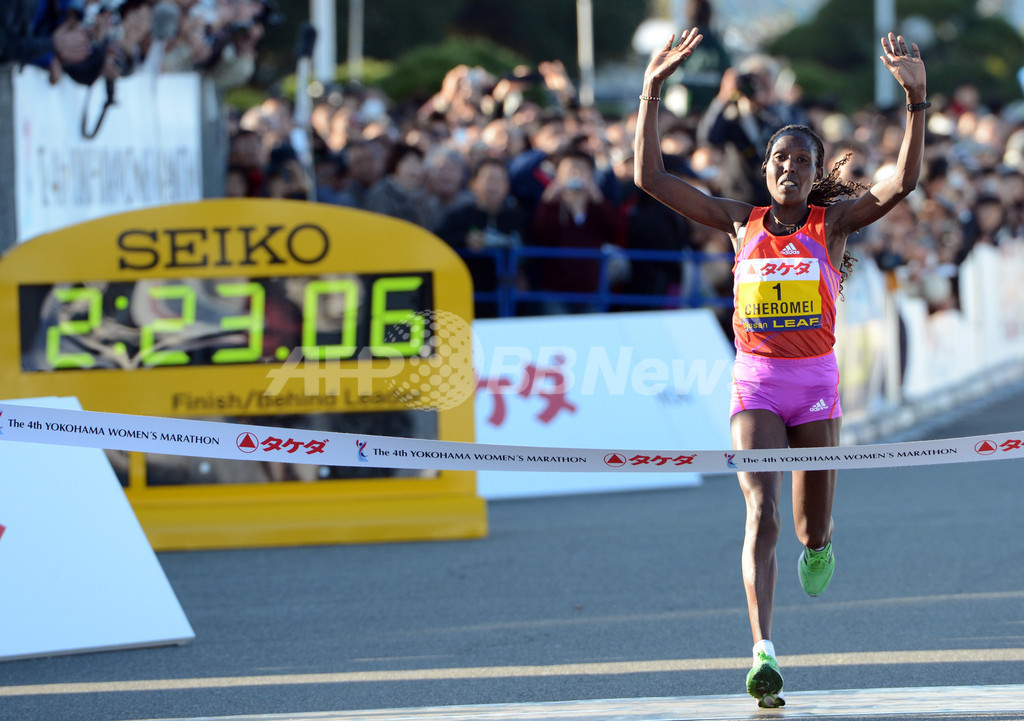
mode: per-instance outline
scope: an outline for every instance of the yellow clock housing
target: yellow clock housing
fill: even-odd
[[[234,199],[166,206],[107,217],[46,234],[14,247],[0,261],[0,314],[8,341],[0,345],[0,380],[6,397],[76,396],[86,410],[245,422],[273,426],[464,441],[473,441],[473,376],[471,359],[472,285],[464,264],[446,244],[418,226],[364,211],[296,201]],[[148,537],[157,550],[478,537],[486,534],[486,509],[472,472],[413,472],[118,453],[107,453]]]

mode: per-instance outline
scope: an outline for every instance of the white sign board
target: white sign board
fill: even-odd
[[[0,593],[0,660],[81,652],[185,643],[195,635],[102,450],[0,440]],[[81,409],[76,400],[47,398],[4,402],[67,409]]]
[[[672,450],[730,448],[728,413],[733,351],[713,314],[708,309],[478,320],[474,325],[478,351],[474,361],[478,379],[475,410],[476,440],[481,443],[592,448],[644,448]],[[680,474],[478,472],[479,495],[489,499],[544,495],[676,487],[700,484],[700,476],[680,468]]]
[[[65,77],[50,86],[47,73],[38,67],[13,68],[15,173],[17,220],[17,237],[20,242],[40,234],[95,218],[141,208],[202,199],[200,75],[138,73],[115,81],[114,104],[107,109],[95,137],[88,139],[83,136],[83,124],[92,131],[107,99],[105,83],[101,81],[88,88]]]
[[[959,298],[962,309],[948,308],[932,312],[923,298],[904,295],[900,300],[900,311],[907,333],[907,359],[903,390],[907,401],[933,401],[937,396],[1003,366],[1019,367],[1024,355],[1024,298],[1019,278],[1024,271],[1024,240],[1006,240],[996,247],[978,244],[959,268]]]

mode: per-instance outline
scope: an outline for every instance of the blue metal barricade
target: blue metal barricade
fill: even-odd
[[[557,302],[589,304],[599,311],[607,311],[626,306],[663,308],[731,307],[733,299],[708,292],[701,282],[703,267],[708,262],[733,262],[733,255],[726,253],[707,253],[691,250],[673,251],[612,248],[604,249],[561,248],[522,246],[514,248],[485,248],[478,251],[463,250],[459,253],[464,258],[487,259],[493,262],[497,283],[494,289],[477,289],[473,296],[477,304],[493,304],[499,317],[514,316],[523,304],[535,305],[547,302]],[[598,288],[592,293],[567,292],[521,288],[519,284],[519,269],[531,259],[543,259],[560,258],[601,261]],[[685,282],[678,292],[669,294],[628,293],[616,289],[609,271],[610,263],[622,259],[634,262],[675,264],[685,269],[683,275]]]

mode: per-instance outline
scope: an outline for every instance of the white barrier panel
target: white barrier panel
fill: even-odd
[[[65,77],[51,87],[47,71],[31,66],[13,70],[15,167],[17,234],[19,242],[40,234],[80,222],[135,209],[202,199],[200,77],[197,73],[152,75],[142,72],[115,81],[115,104],[107,109],[95,138],[87,139],[82,136],[82,113],[91,131],[107,98],[104,83],[98,82],[90,89]]]
[[[860,420],[884,408],[885,347],[887,340],[885,312],[887,291],[884,277],[870,256],[857,263],[856,270],[844,285],[843,299],[837,303],[836,336],[835,348],[840,374],[840,392],[845,423]]]
[[[684,440],[700,447],[729,446],[728,403],[733,354],[714,315],[707,310],[649,312],[477,320],[473,325],[477,341],[474,362],[478,379],[475,414],[476,441],[496,445],[538,446],[557,438],[562,445],[602,445],[612,447],[641,442],[654,446],[671,447]],[[484,469],[478,475],[478,492],[487,499],[700,484],[697,473],[649,477],[642,487],[635,478],[613,473],[536,473],[525,477]]]
[[[722,473],[743,470],[841,469],[931,465],[1024,458],[1024,431],[938,440],[857,446],[735,451],[731,450],[657,449],[639,450],[627,447],[583,448],[508,446],[292,429],[180,419],[23,406],[0,402],[0,440],[215,458],[387,468],[462,470],[669,473]]]
[[[976,245],[960,268],[960,290],[963,312],[973,357],[973,366],[977,370],[1024,358],[1024,288],[1019,280],[1024,276],[1024,241],[1006,241],[997,247],[984,244]]]
[[[0,660],[81,652],[185,643],[195,636],[103,452],[85,447],[46,446],[13,442],[12,434],[4,431],[0,447],[0,555]],[[74,399],[39,399],[4,402],[4,418],[23,411],[19,403],[58,404],[67,410],[78,407]],[[52,412],[36,406],[33,412]]]
[[[901,297],[899,308],[907,329],[907,364],[903,388],[906,399],[913,401],[931,401],[934,396],[955,388],[973,378],[1004,365],[1024,366],[1024,294],[1019,279],[1024,271],[1024,241],[1012,240],[995,247],[982,244],[975,247],[960,268],[960,294],[963,310],[947,309],[931,313],[923,299],[914,297]]]
[[[916,297],[901,297],[900,302],[900,311],[905,323],[907,332],[907,360],[903,388],[905,398],[909,400],[928,400],[932,394],[957,386],[982,368],[973,368],[970,331],[959,310],[943,310],[929,314],[926,301]]]

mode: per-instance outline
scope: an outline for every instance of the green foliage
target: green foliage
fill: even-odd
[[[266,92],[260,89],[247,86],[235,88],[225,93],[224,101],[226,105],[238,111],[242,112],[263,102],[266,98]]]
[[[972,0],[968,2],[961,0],[897,0],[897,14],[901,18],[918,15],[934,20],[951,19],[965,19],[972,16],[977,17],[975,7],[977,3]]]
[[[456,29],[455,19],[461,7],[466,4],[465,0],[366,0],[364,4],[364,47],[366,55],[391,61],[421,45],[439,43]],[[348,30],[347,2],[338,2],[338,44],[343,57]]]
[[[859,29],[871,29],[873,14],[870,2],[850,3],[845,0],[830,0],[819,12],[814,21],[795,28],[775,41],[767,48],[768,52],[791,58],[815,59],[823,65],[836,69],[848,67],[852,63],[863,63],[866,54],[874,51],[868,44],[871,32],[863,33]]]
[[[548,60],[562,60],[571,73],[576,66],[577,50],[577,26],[576,3],[568,0],[521,0],[515,3],[504,0],[474,0],[464,3],[456,19],[456,29],[466,34],[487,36],[519,53],[532,63]],[[616,2],[596,0],[593,4],[594,53],[598,61],[622,58],[630,52],[633,31],[648,15],[645,2]]]
[[[425,99],[439,90],[445,74],[457,65],[481,66],[495,75],[503,75],[524,61],[519,55],[484,38],[466,38],[452,37],[437,45],[423,45],[410,50],[395,60],[388,75],[382,77],[376,82],[390,98],[400,102],[413,99]]]
[[[978,87],[986,103],[997,106],[1021,98],[1021,89],[1016,79],[1016,70],[1024,65],[1024,39],[1001,19],[981,16],[976,12],[975,3],[962,0],[897,0],[897,15],[900,20],[914,16],[927,18],[937,30],[934,44],[920,48],[927,65],[929,94],[949,96],[958,84],[969,82]],[[851,3],[846,0],[829,0],[808,23],[794,28],[767,45],[766,52],[789,60],[809,102],[838,103],[839,108],[849,112],[870,104],[873,100],[875,63],[880,63],[881,46],[873,28],[872,3]]]
[[[367,85],[378,85],[395,72],[395,64],[391,61],[384,61],[371,58],[364,58],[362,65],[362,84]],[[346,85],[353,79],[352,72],[347,62],[338,66],[335,76],[335,81]]]
[[[481,66],[496,76],[502,76],[524,62],[522,57],[483,38],[459,38],[453,37],[438,45],[422,45],[411,50],[393,61],[384,61],[365,57],[363,63],[362,84],[379,87],[389,98],[398,103],[423,101],[438,91],[447,72],[457,65]],[[263,101],[268,92],[254,87],[243,87],[229,92],[225,100],[230,106],[244,110]],[[296,78],[293,72],[272,85],[273,92],[289,99],[295,98]],[[346,63],[338,66],[334,81],[345,85],[352,79],[351,70]]]
[[[370,58],[363,58],[362,83],[366,85],[379,85],[394,73],[394,63],[387,61],[381,61]],[[275,90],[285,98],[294,99],[297,79],[294,73],[280,80],[275,86]],[[334,78],[335,83],[348,84],[353,77],[347,63],[337,66]],[[250,89],[241,89],[250,93],[260,92]],[[233,96],[229,93],[229,99]]]
[[[384,60],[395,60],[425,45],[447,45],[451,38],[486,38],[516,54],[523,62],[535,64],[545,60],[562,60],[571,74],[576,72],[577,44],[576,4],[568,0],[501,0],[372,0],[364,3],[364,50],[366,55]],[[646,3],[638,1],[593,0],[594,50],[598,62],[624,58],[630,54],[633,31],[648,16]],[[309,18],[309,0],[278,0],[286,21],[269,29],[260,47],[260,66],[255,84],[266,88],[294,70],[293,48],[300,24]],[[336,3],[337,22],[336,33],[339,57],[345,58],[348,33],[348,1]],[[397,81],[398,93],[405,84]]]

